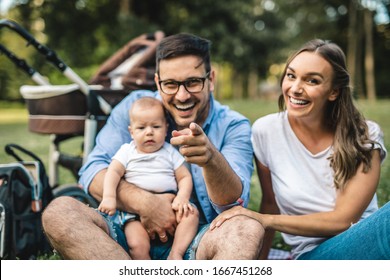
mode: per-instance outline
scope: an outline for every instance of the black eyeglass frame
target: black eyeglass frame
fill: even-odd
[[[187,92],[191,94],[195,94],[201,92],[204,88],[204,86],[206,79],[209,79],[210,72],[208,72],[202,77],[194,77],[187,79],[183,81],[177,81],[169,79],[165,80],[159,80],[158,82],[161,90],[164,94],[171,95],[175,95],[179,90],[181,85],[183,85],[183,86]],[[186,84],[194,80],[198,80],[202,81],[202,86],[200,90],[195,92],[188,90]],[[168,93],[164,91],[162,86],[161,84],[165,82],[169,82],[173,83],[177,85],[177,89],[176,92],[172,93]]]

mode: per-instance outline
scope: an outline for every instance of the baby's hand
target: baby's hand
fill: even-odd
[[[187,200],[181,200],[180,198],[176,197],[172,203],[172,209],[176,211],[177,213],[177,223],[178,221],[179,223],[183,216],[187,217],[191,211],[191,213],[194,213],[194,206]]]
[[[114,198],[104,198],[101,202],[98,208],[98,210],[102,212],[112,216],[116,211],[116,199]]]

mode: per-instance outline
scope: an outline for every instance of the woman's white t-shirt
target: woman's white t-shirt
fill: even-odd
[[[275,198],[281,214],[292,215],[301,215],[320,212],[330,211],[334,209],[336,198],[336,191],[333,180],[334,174],[328,159],[332,152],[332,146],[316,154],[312,154],[300,141],[296,136],[289,123],[287,116],[287,111],[282,113],[276,113],[260,118],[253,124],[252,131],[252,141],[256,158],[271,171],[272,183]],[[304,252],[309,251],[323,242],[327,238],[322,238],[299,236],[281,233],[286,243],[292,246],[292,252],[294,259]],[[375,149],[380,149],[382,162],[386,155],[386,151],[383,141],[383,134],[379,126],[375,123],[371,121],[367,121],[370,137],[369,138],[379,143],[375,145]],[[376,194],[373,199],[362,216],[362,220],[378,209]]]

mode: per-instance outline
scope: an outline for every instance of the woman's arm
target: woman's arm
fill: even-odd
[[[259,162],[255,156],[255,161],[258,175],[261,188],[262,192],[262,197],[260,206],[259,213],[268,214],[274,214],[276,215],[280,213],[278,207],[276,203],[275,196],[272,187],[271,173],[270,173],[269,169]],[[268,228],[270,229],[266,229],[262,248],[260,254],[259,259],[267,259],[270,250],[272,246],[272,244],[275,234],[275,230]]]
[[[316,213],[298,216],[278,215],[263,215],[259,218],[265,228],[271,228],[283,232],[295,235],[310,236],[331,236],[336,235],[344,231],[354,223],[358,222],[366,208],[367,208],[375,193],[380,177],[380,160],[379,151],[375,149],[373,156],[371,169],[364,174],[362,164],[358,169],[356,175],[349,180],[344,191],[338,191],[335,206],[333,211]]]
[[[266,230],[271,229],[295,235],[308,236],[332,236],[344,231],[359,220],[372,199],[377,187],[380,176],[380,161],[379,150],[374,150],[371,169],[365,174],[361,165],[355,176],[349,180],[345,189],[343,192],[339,191],[337,197],[334,209],[328,212],[324,212],[295,216],[267,214],[256,213],[252,211],[244,209],[240,207],[236,207],[221,214],[213,221],[212,228],[220,226],[226,220],[237,215],[245,215],[253,218],[257,220],[263,225]]]

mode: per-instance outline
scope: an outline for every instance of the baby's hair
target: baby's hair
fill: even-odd
[[[162,106],[162,102],[157,99],[153,97],[142,97],[133,102],[131,109],[138,105],[139,106],[148,108],[156,106]]]
[[[161,101],[153,97],[145,96],[147,97],[142,97],[134,101],[129,111],[130,117],[130,119],[135,108],[140,108],[143,110],[149,110],[155,107],[161,107],[164,114],[164,117],[166,117],[166,112]]]

